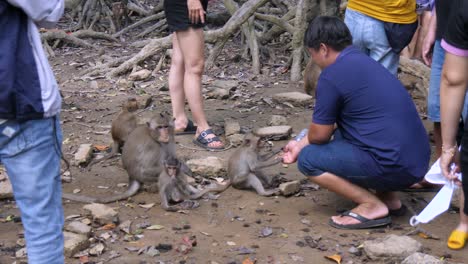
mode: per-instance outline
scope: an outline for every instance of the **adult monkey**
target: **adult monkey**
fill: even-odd
[[[108,203],[128,198],[136,194],[142,185],[156,185],[158,181],[159,176],[164,169],[163,162],[169,156],[175,156],[174,130],[173,121],[169,114],[164,113],[154,115],[149,122],[145,125],[138,126],[129,136],[122,150],[122,161],[124,169],[127,171],[129,178],[129,187],[125,193],[103,198],[94,198],[86,196],[64,193],[63,198],[75,201],[90,203],[94,202],[99,203]],[[181,169],[186,174],[191,175],[190,169],[182,162]]]

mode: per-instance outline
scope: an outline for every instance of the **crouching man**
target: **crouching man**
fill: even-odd
[[[335,17],[317,17],[310,24],[306,33],[305,42],[312,59],[322,70],[315,92],[316,103],[312,121],[307,132],[303,138],[289,142],[284,148],[283,161],[290,164],[297,160],[299,170],[314,182],[325,188],[357,203],[356,207],[339,215],[331,217],[329,224],[334,227],[344,229],[360,229],[387,225],[391,223],[390,214],[401,214],[404,208],[395,191],[401,190],[421,181],[428,168],[430,153],[429,140],[414,104],[408,93],[398,79],[380,64],[351,45],[352,39],[349,29],[341,20]]]

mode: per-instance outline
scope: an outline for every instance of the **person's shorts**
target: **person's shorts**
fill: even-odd
[[[187,0],[164,0],[164,9],[169,30],[172,32],[178,31],[182,31],[188,29],[189,27],[200,28],[204,27],[205,24],[203,23],[192,24],[189,20],[187,2]],[[203,8],[206,12],[208,4],[208,0],[201,0]]]
[[[365,151],[350,143],[345,139],[341,135],[337,130],[334,135],[334,139],[326,144],[311,144],[303,148],[299,155],[297,163],[300,171],[307,176],[319,176],[326,172],[331,173],[352,183],[367,189],[373,189],[379,191],[396,191],[404,189],[421,180],[423,176],[417,178],[401,172],[393,174],[382,174],[379,165],[369,152]]]

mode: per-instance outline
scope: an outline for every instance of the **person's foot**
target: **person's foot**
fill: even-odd
[[[397,210],[401,208],[402,206],[401,200],[399,198],[397,192],[376,192],[376,196],[386,205],[389,210]]]
[[[443,186],[438,184],[433,184],[429,182],[425,181],[427,180],[421,180],[423,181],[414,184],[409,187],[409,190],[415,190],[413,191],[422,190],[420,191],[427,190],[439,189]]]
[[[367,203],[365,204],[361,204],[351,210],[353,212],[366,218],[371,219],[378,219],[387,216],[389,212],[388,209],[384,203],[379,203],[373,204]],[[349,216],[336,215],[338,216],[332,216],[331,218],[334,223],[341,225],[351,225],[358,224],[361,222],[357,219]]]
[[[199,144],[197,145],[203,145],[203,147],[210,149],[221,149],[224,147],[224,143],[221,141],[219,139],[212,131],[209,127],[205,129],[201,129],[199,126],[195,135],[195,141],[193,142],[198,142]],[[206,141],[201,142],[201,139],[203,139]]]

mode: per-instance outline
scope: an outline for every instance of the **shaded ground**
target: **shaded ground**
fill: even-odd
[[[240,263],[248,257],[257,259],[257,263],[333,263],[323,257],[341,253],[344,263],[373,263],[362,256],[357,256],[348,252],[349,247],[361,245],[363,241],[384,236],[389,233],[401,235],[413,230],[408,224],[410,214],[396,219],[390,228],[361,231],[341,231],[328,226],[328,218],[338,210],[352,208],[352,204],[325,190],[312,190],[302,191],[300,196],[263,198],[249,191],[241,191],[230,188],[217,200],[202,200],[200,208],[190,211],[186,214],[165,212],[159,206],[159,197],[154,194],[141,192],[129,201],[111,204],[119,213],[120,221],[131,220],[134,227],[144,222],[163,225],[163,230],[144,230],[140,239],[135,241],[125,241],[124,234],[117,229],[113,231],[93,229],[96,240],[103,233],[113,232],[114,237],[102,241],[106,247],[103,255],[89,258],[91,262],[120,263],[186,263]],[[113,117],[119,111],[121,103],[129,96],[153,95],[154,99],[153,106],[138,115],[143,121],[155,111],[170,110],[170,100],[164,86],[167,76],[167,65],[147,81],[135,82],[134,87],[126,88],[116,85],[117,80],[95,79],[98,89],[89,79],[81,80],[78,72],[99,60],[100,54],[96,51],[68,47],[56,50],[57,56],[51,60],[64,97],[63,111],[61,116],[64,136],[63,150],[65,157],[71,160],[80,144],[109,144],[111,140],[108,132]],[[211,81],[217,79],[239,81],[237,91],[242,97],[224,100],[208,99],[204,102],[208,119],[218,133],[222,135],[224,118],[233,118],[247,129],[265,126],[272,114],[286,115],[296,134],[310,121],[312,109],[292,108],[287,105],[269,105],[262,99],[271,97],[275,93],[289,91],[302,91],[302,84],[287,81],[289,75],[280,73],[285,62],[279,55],[274,62],[264,66],[263,75],[250,76],[248,64],[236,55],[243,53],[231,41],[219,60],[221,66],[205,73],[204,87],[210,87]],[[71,192],[75,189],[80,189],[82,193],[94,196],[101,196],[123,191],[126,187],[118,187],[118,183],[127,183],[127,177],[118,159],[93,166],[92,170],[88,171],[75,166],[71,166],[72,182],[63,184],[64,192]],[[458,222],[458,214],[447,213],[423,228],[441,239],[436,240],[413,236],[424,245],[424,251],[431,255],[448,257],[457,262],[463,262],[467,251],[450,251],[446,246],[446,240],[451,229]],[[18,240],[22,232],[21,223],[0,222],[0,263],[13,263]],[[187,255],[173,250],[155,257],[128,251],[124,248],[139,247],[168,243],[176,246],[186,235],[195,235],[198,243]],[[192,149],[191,136],[178,136],[178,155],[186,159],[216,156],[226,160],[235,149],[214,153]],[[418,212],[435,193],[404,193],[401,198]],[[303,179],[295,165],[287,167],[277,165],[269,170],[270,174],[279,174],[289,179]],[[101,42],[104,54],[117,57],[132,50],[128,47]],[[13,201],[1,200],[0,205],[0,218],[4,219],[8,215],[20,215]],[[65,217],[82,213],[82,204],[64,202]],[[304,236],[310,236],[319,241],[314,249],[304,243]],[[268,237],[260,237],[261,229],[271,226],[273,233]],[[137,206],[144,203],[157,203],[153,208],[145,209]],[[112,250],[121,255],[107,262]],[[152,71],[157,61],[150,61],[146,67]],[[66,263],[80,263],[79,259],[69,258]],[[283,146],[287,141],[274,142],[275,146]],[[256,252],[244,255],[239,253],[248,253],[246,248]],[[423,106],[424,102],[417,99],[418,106]]]

